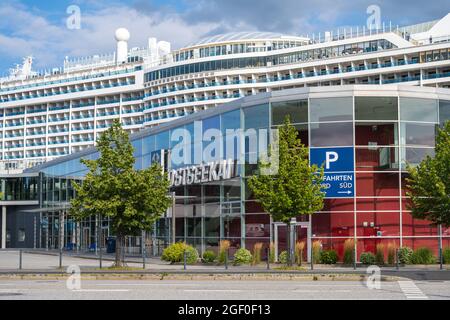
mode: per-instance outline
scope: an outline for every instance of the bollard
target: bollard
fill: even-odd
[[[396,252],[396,270],[399,270],[399,250],[397,247]]]
[[[267,270],[270,270],[270,248],[267,248]]]
[[[144,245],[142,257],[143,259],[143,268],[145,271],[146,267],[146,250]]]
[[[23,251],[21,250],[19,250],[19,270],[22,270],[23,257],[22,254],[23,256]]]
[[[357,262],[356,251],[357,250],[353,249],[353,261],[354,259],[353,264],[353,269],[356,270],[357,268],[356,264]]]
[[[187,253],[185,249],[183,253],[184,263],[184,270],[187,270]]]
[[[99,268],[102,269],[102,246],[100,246],[99,255]]]
[[[225,269],[228,270],[228,260],[229,250],[226,251],[225,260]]]

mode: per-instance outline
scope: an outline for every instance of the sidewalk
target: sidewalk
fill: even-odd
[[[354,266],[344,266],[341,264],[332,265],[314,264],[312,271],[311,268],[311,263],[304,262],[301,267],[305,270],[296,270],[300,272],[308,271],[327,272],[355,272]],[[392,272],[396,271],[441,271],[438,263],[433,265],[400,265],[398,270],[396,266],[383,266],[379,268],[383,271],[388,271]],[[163,261],[158,257],[146,257],[145,259],[146,265],[153,266],[159,266],[163,269],[182,269],[184,268],[183,264],[170,264],[169,262]],[[64,251],[63,256],[83,259],[98,260],[101,258],[98,254],[86,252],[71,252]],[[263,261],[258,266],[233,266],[231,261],[228,266],[228,269],[235,269],[251,271],[267,271],[267,263]],[[211,265],[199,263],[195,265],[187,265],[188,269],[220,270],[221,271],[225,269],[225,265]],[[143,263],[143,256],[126,256],[124,261],[128,264],[139,264],[141,267]],[[27,253],[50,255],[55,256],[59,256],[59,251],[32,250],[32,252],[28,251],[23,251]],[[115,255],[102,253],[102,261],[115,261]],[[368,265],[357,264],[356,271],[361,271],[366,272]],[[270,264],[270,270],[274,271],[278,268],[282,268],[284,266],[278,263]],[[450,271],[450,265],[444,265],[442,271]]]
[[[321,276],[325,275],[329,277],[342,276],[356,276],[360,278],[368,275],[367,266],[358,265],[355,271],[354,266],[332,265],[315,265],[311,271],[311,265],[306,263],[300,268],[286,270],[281,264],[271,264],[269,270],[265,262],[255,266],[246,265],[242,266],[235,266],[230,263],[226,269],[224,265],[208,265],[199,263],[194,265],[187,265],[185,270],[183,264],[172,264],[162,261],[157,257],[145,258],[145,269],[143,269],[143,257],[126,257],[126,262],[129,269],[125,270],[110,269],[114,261],[114,254],[102,254],[102,269],[100,269],[99,257],[92,253],[63,252],[62,263],[62,269],[59,268],[59,251],[51,251],[23,250],[22,257],[22,268],[19,267],[19,252],[3,252],[0,261],[0,275],[49,274],[65,274],[68,266],[75,265],[85,274],[121,274],[141,276],[146,275],[164,275],[168,274],[179,275],[264,275],[268,278],[272,275]],[[439,270],[439,265],[431,265],[425,266],[416,265],[412,266],[401,266],[398,270],[394,267],[381,267],[381,276],[404,277],[421,280],[450,280],[450,265],[444,266],[444,270]]]

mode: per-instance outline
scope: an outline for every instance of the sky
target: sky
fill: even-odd
[[[6,74],[8,69],[21,62],[23,57],[31,55],[34,57],[34,70],[62,67],[65,56],[72,58],[114,52],[115,48],[114,31],[120,27],[128,28],[131,34],[130,47],[146,47],[148,37],[152,37],[171,42],[173,48],[181,48],[207,36],[239,31],[269,31],[295,35],[304,35],[332,30],[346,26],[364,26],[369,16],[366,9],[371,5],[377,5],[380,9],[381,18],[387,25],[391,21],[393,25],[408,25],[438,19],[450,12],[450,1],[436,0],[311,0],[122,0],[0,0],[0,76]],[[80,11],[79,29],[75,27],[72,13],[67,13],[68,7],[76,5]]]

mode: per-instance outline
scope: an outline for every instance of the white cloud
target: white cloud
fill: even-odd
[[[14,58],[19,62],[23,56],[31,54],[35,57],[36,68],[41,68],[55,66],[61,66],[65,56],[75,57],[113,52],[115,48],[114,31],[119,27],[125,27],[129,29],[131,34],[130,47],[136,46],[141,47],[146,46],[148,37],[154,37],[171,42],[174,47],[179,47],[196,40],[206,33],[217,27],[217,24],[207,22],[195,24],[189,24],[176,13],[171,13],[163,15],[158,14],[140,13],[137,9],[124,6],[115,6],[98,10],[94,12],[84,12],[81,6],[81,30],[69,30],[66,26],[66,22],[63,18],[58,24],[53,23],[34,12],[28,11],[22,6],[10,4],[0,6],[0,55]],[[12,30],[7,34],[2,34],[1,30],[8,27]]]
[[[326,31],[347,19],[344,24],[365,24],[366,16],[365,9],[373,0],[364,0],[356,2],[341,0],[280,0],[276,2],[272,0],[180,0],[187,4],[183,13],[168,5],[157,5],[148,0],[136,1],[131,4],[121,4],[117,1],[83,0],[73,1],[80,4],[82,30],[70,30],[66,28],[66,15],[64,11],[60,13],[61,19],[57,22],[51,21],[44,16],[48,13],[29,8],[17,0],[0,0],[0,55],[4,60],[20,62],[22,57],[30,54],[34,55],[37,68],[61,66],[65,56],[74,57],[114,52],[115,48],[114,32],[117,27],[127,27],[131,33],[130,46],[145,47],[149,36],[171,42],[174,48],[179,48],[206,36],[225,32],[254,30],[278,32],[303,35]],[[443,5],[437,0],[430,0],[424,8],[420,1],[403,0],[395,1],[379,0],[382,10],[383,21],[414,23],[438,18],[449,10],[449,4]],[[409,21],[395,21],[401,19]],[[54,16],[58,13],[52,12]]]

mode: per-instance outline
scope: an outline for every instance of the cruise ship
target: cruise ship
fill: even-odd
[[[291,36],[277,33],[249,32],[234,33],[209,37],[178,50],[172,50],[170,42],[149,38],[146,48],[128,48],[130,33],[124,28],[116,30],[117,51],[112,54],[75,59],[65,58],[63,68],[35,73],[32,69],[33,57],[25,58],[22,66],[13,69],[8,77],[0,79],[0,174],[17,174],[30,167],[94,146],[97,136],[119,118],[127,132],[134,133],[146,127],[153,127],[196,112],[213,108],[245,96],[296,88],[360,84],[388,85],[393,84],[450,88],[450,13],[442,19],[403,27],[384,24],[380,29],[350,28],[309,36]]]

